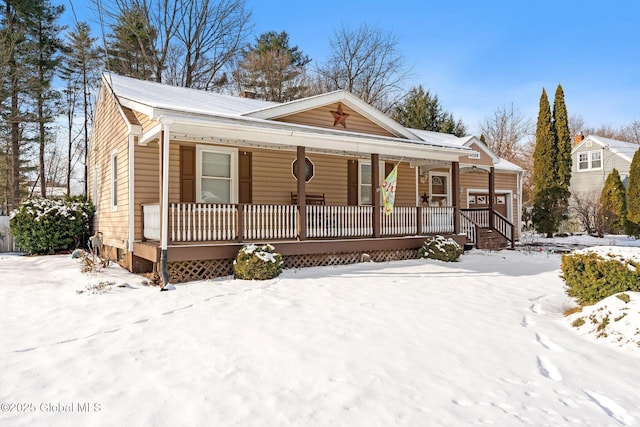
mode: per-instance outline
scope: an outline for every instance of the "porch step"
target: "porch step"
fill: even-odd
[[[500,250],[504,249],[509,246],[509,241],[505,237],[498,233],[488,228],[481,228],[478,233],[476,247],[477,249],[496,250]]]

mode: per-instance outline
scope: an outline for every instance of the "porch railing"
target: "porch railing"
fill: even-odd
[[[421,209],[422,213],[422,227],[423,233],[454,233],[454,217],[455,209],[452,207],[427,207]]]
[[[306,205],[307,229],[307,236],[311,238],[356,237],[371,236],[373,232],[373,223],[372,218],[373,206],[341,206],[319,205]],[[296,204],[291,206],[297,208]]]
[[[493,211],[492,213],[493,217],[493,227],[496,231],[509,240],[512,250],[515,246],[515,225],[506,218],[497,212]]]
[[[294,239],[299,237],[300,224],[298,205],[178,203],[171,203],[169,207],[169,237],[172,242],[195,242]],[[306,238],[348,238],[373,236],[373,206],[364,206],[306,205]],[[380,208],[380,236],[409,236],[413,235],[454,232],[454,207],[411,207],[395,206],[392,215],[386,216]],[[143,235],[146,240],[160,240],[160,210],[158,204],[144,204],[143,209]]]
[[[511,248],[515,248],[515,225],[499,213],[488,208],[478,208],[474,209],[460,209],[461,231],[467,235],[467,239],[473,243],[477,243],[478,228],[490,228],[503,236],[509,241]]]

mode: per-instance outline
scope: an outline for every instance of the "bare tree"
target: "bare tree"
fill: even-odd
[[[586,129],[583,117],[579,114],[570,114],[568,120],[568,125],[571,136],[574,137],[581,133],[585,134],[584,133]]]
[[[101,10],[111,28],[119,31],[117,35],[123,46],[129,46],[136,54],[137,65],[144,70],[151,70],[151,75],[144,77],[160,82],[165,82],[182,86],[208,90],[220,87],[227,81],[225,70],[239,53],[250,28],[251,13],[246,9],[246,0],[114,0],[112,10],[101,9],[101,0],[93,0],[94,4]]]
[[[572,194],[571,202],[570,206],[571,210],[580,222],[589,235],[596,235],[601,238],[604,234],[606,223],[605,213],[600,202],[599,195],[595,192],[591,192],[587,193],[576,193]]]
[[[640,144],[640,121],[635,119],[632,123],[622,128],[622,134],[625,138],[623,140],[631,143]]]
[[[496,155],[507,160],[512,161],[522,157],[522,144],[524,139],[532,134],[532,126],[531,121],[524,118],[512,105],[509,107],[501,107],[497,108],[491,117],[486,118],[480,123],[479,128],[481,133],[484,137],[487,145]]]
[[[341,89],[351,92],[365,101],[383,111],[387,113],[404,94],[403,87],[409,76],[409,71],[399,50],[397,37],[392,33],[364,24],[356,29],[344,26],[335,32],[333,37],[330,41],[331,47],[331,53],[329,59],[317,69],[319,80],[318,90],[326,91]]]

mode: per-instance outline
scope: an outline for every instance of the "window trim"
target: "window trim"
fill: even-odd
[[[93,204],[96,208],[99,206],[98,199],[98,168],[97,164],[94,164],[93,169],[93,173],[92,194],[92,200]],[[98,213],[99,209],[96,209],[96,214]]]
[[[201,145],[196,145],[196,191],[195,198],[197,203],[205,203],[202,198],[202,156],[204,152],[230,155],[230,197],[229,204],[238,204],[238,149],[229,147]]]
[[[438,172],[430,171],[428,180],[429,186],[429,200],[431,200],[434,195],[432,188],[432,178],[437,176],[444,178],[447,192],[446,195],[446,206],[451,206],[451,187],[450,174],[447,172]],[[444,194],[437,193],[436,196],[443,196]]]
[[[372,186],[372,204],[362,204],[362,176],[361,169],[362,165],[372,165],[370,160],[359,159],[358,162],[358,205],[363,206],[373,206],[373,198],[375,194],[375,187],[373,187],[373,183],[369,184]],[[378,175],[379,179],[378,187],[380,187],[384,181],[385,177],[384,175],[385,165],[385,161],[379,161],[379,171]],[[383,196],[380,193],[381,201]]]
[[[111,195],[110,199],[111,205],[111,211],[117,211],[118,207],[118,151],[116,150],[111,153],[110,158],[110,169]]]
[[[602,148],[597,150],[581,151],[577,153],[577,160],[576,158],[577,163],[576,167],[578,172],[582,172],[598,170],[602,170],[604,163],[604,154]],[[580,155],[587,155],[587,168],[581,168]],[[593,167],[594,159],[594,155],[599,154],[600,167]]]

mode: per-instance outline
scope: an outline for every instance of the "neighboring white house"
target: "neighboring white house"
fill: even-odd
[[[626,188],[628,181],[630,166],[634,155],[640,145],[622,141],[590,135],[585,138],[579,134],[574,141],[574,147],[572,151],[572,164],[571,191],[573,195],[580,195],[587,196],[591,194],[598,197],[608,176],[614,168],[618,170],[622,181]]]

